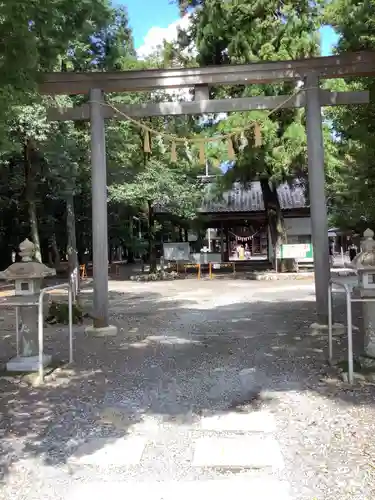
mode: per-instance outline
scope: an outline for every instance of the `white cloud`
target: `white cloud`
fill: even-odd
[[[190,21],[190,15],[185,15],[185,16],[177,20],[165,28],[160,27],[156,26],[152,27],[145,36],[143,45],[137,49],[137,54],[139,58],[143,59],[158,52],[162,46],[165,39],[168,42],[173,42],[177,40],[178,30],[179,28],[186,29],[189,27]]]
[[[179,29],[188,30],[190,23],[190,15],[186,14],[183,18],[177,20],[165,28],[155,26],[150,29],[144,38],[144,42],[142,46],[137,49],[137,55],[139,59],[145,59],[153,55],[158,55],[158,54],[163,46],[163,41],[172,42],[177,42],[178,32]],[[191,89],[187,88],[183,89],[170,89],[167,91],[156,91],[155,94],[158,98],[167,97],[167,100],[177,101],[181,100],[186,101],[191,101],[192,99]],[[194,52],[194,47],[189,47],[186,52],[192,55]]]

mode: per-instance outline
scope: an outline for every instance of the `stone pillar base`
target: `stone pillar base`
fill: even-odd
[[[10,372],[34,372],[38,371],[39,365],[39,356],[31,356],[25,357],[19,356],[14,358],[7,362],[6,366],[6,370]],[[43,354],[43,366],[46,367],[51,363],[52,359],[52,355]]]
[[[92,325],[85,327],[85,333],[91,336],[95,337],[99,337],[116,336],[118,331],[117,327],[113,325],[109,325],[104,327],[96,328],[96,327]]]
[[[320,335],[325,334],[328,336],[328,325],[321,324],[317,323],[312,323],[309,328],[310,329],[311,335],[316,336]],[[345,325],[338,323],[333,323],[332,328],[332,332],[333,336],[340,336],[346,334],[347,329]],[[356,329],[353,325],[353,333],[355,329]]]

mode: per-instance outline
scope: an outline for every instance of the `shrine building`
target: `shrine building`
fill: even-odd
[[[205,222],[207,230],[205,243],[210,253],[221,254],[221,261],[235,260],[239,259],[238,250],[242,245],[246,260],[258,260],[271,261],[274,253],[260,182],[255,180],[246,187],[238,183],[233,184],[232,189],[226,192],[218,199],[212,199],[209,194],[210,180],[206,179],[206,194],[199,212]],[[282,184],[277,189],[278,197],[284,220],[288,244],[306,244],[311,243],[311,229],[310,210],[305,196],[304,187],[300,184],[295,182],[291,184]]]

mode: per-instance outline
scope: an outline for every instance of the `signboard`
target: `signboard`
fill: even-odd
[[[168,261],[189,261],[190,251],[190,247],[189,242],[174,242],[172,243],[163,243],[163,249],[164,259]]]
[[[206,253],[200,252],[202,253],[194,253],[190,254],[190,257],[191,261],[202,264],[207,264],[211,262],[221,263],[221,254],[211,253]]]
[[[312,244],[284,244],[286,245],[281,245],[277,252],[277,257],[283,259],[295,259],[299,262],[313,262],[313,249]]]

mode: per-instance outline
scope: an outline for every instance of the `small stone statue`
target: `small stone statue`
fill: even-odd
[[[19,246],[19,254],[22,260],[22,262],[32,262],[35,254],[35,246],[31,241],[26,238]]]
[[[367,229],[363,234],[364,238],[362,242],[362,251],[356,255],[352,262],[351,266],[355,268],[375,267],[375,246],[374,233],[371,229]]]

